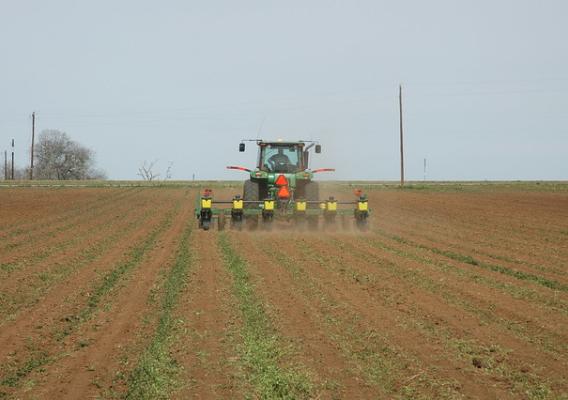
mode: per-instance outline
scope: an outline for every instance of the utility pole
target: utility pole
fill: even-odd
[[[7,154],[7,150],[5,150],[4,153],[4,180],[8,180],[8,169]]]
[[[426,161],[427,163],[426,158],[424,158],[424,181],[426,181],[426,166],[427,164],[426,165]]]
[[[402,87],[403,86],[399,85],[399,109],[400,131],[400,183],[401,187],[404,186],[404,159],[403,136],[403,122],[402,99]]]
[[[33,180],[34,157],[34,152],[35,132],[35,112],[32,112],[32,131],[31,152],[30,167],[29,180]]]
[[[12,139],[12,144],[11,161],[11,180],[14,180],[14,139]]]

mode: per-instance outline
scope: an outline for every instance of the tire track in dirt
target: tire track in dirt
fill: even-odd
[[[235,364],[238,354],[231,346],[236,338],[232,338],[239,319],[234,308],[235,300],[231,293],[230,278],[223,264],[217,244],[217,233],[197,230],[193,233],[192,247],[193,265],[190,277],[179,304],[177,313],[183,324],[178,328],[185,333],[176,339],[175,354],[183,370],[183,386],[173,394],[172,399],[243,398],[239,385],[239,377]]]
[[[402,271],[422,268],[411,260],[399,259],[385,260],[396,269],[386,277],[383,276],[385,270],[382,264],[386,257],[378,252],[374,252],[368,260],[361,262],[360,251],[355,248],[344,248],[335,268],[332,257],[322,255],[322,260],[330,272],[343,276],[346,282],[357,280],[361,277],[376,277],[373,281],[388,279],[392,282],[392,287],[398,288],[396,310],[405,313],[410,320],[407,324],[414,323],[417,330],[426,327],[422,334],[431,336],[432,341],[436,342],[445,337],[446,347],[464,341],[477,344],[469,347],[478,349],[489,348],[495,344],[514,350],[509,354],[503,354],[499,364],[499,368],[508,368],[512,371],[520,370],[530,365],[538,365],[540,369],[545,368],[537,374],[526,370],[526,376],[514,378],[520,380],[524,378],[531,381],[529,385],[537,386],[542,381],[550,381],[560,393],[565,389],[560,383],[564,378],[562,372],[568,366],[565,360],[544,356],[528,342],[517,339],[510,331],[497,329],[479,320],[477,316],[461,312],[438,293],[423,290],[424,286],[419,283],[420,279],[413,278]],[[314,254],[329,255],[338,243],[328,243],[324,240],[318,239],[306,243]],[[367,292],[370,297],[380,302],[383,295],[382,291],[377,291],[367,285]],[[354,272],[338,273],[342,265],[347,269],[351,267],[358,276],[354,279],[349,274]],[[429,271],[421,277],[436,282],[436,277]],[[380,276],[373,270],[374,266],[381,266]],[[342,237],[341,240],[345,242],[351,239]],[[479,354],[479,360],[487,355]],[[503,379],[498,372],[496,378]],[[404,293],[413,293],[410,297]],[[401,274],[396,277],[396,270]],[[522,389],[517,388],[522,394]]]
[[[192,202],[185,198],[182,202],[182,208],[173,219],[173,223],[158,238],[154,247],[145,254],[143,260],[130,275],[126,277],[108,300],[107,307],[97,311],[90,321],[82,325],[67,338],[58,352],[66,355],[50,365],[40,382],[34,389],[34,394],[46,398],[74,399],[95,397],[116,391],[115,373],[120,370],[125,361],[119,357],[129,354],[122,351],[127,346],[131,354],[138,354],[133,349],[143,350],[148,334],[137,338],[137,333],[145,332],[144,323],[141,317],[149,311],[148,299],[152,289],[163,280],[163,275],[173,262],[175,255],[174,249],[178,247],[181,234],[192,212]],[[81,342],[89,342],[89,346],[81,347]]]
[[[255,234],[246,234],[238,233],[231,236],[233,243],[238,252],[248,263],[254,284],[260,297],[266,300],[268,311],[271,315],[277,329],[296,350],[292,357],[298,358],[300,363],[304,364],[317,375],[316,382],[318,389],[317,398],[369,398],[376,397],[379,393],[386,394],[379,388],[372,388],[353,371],[354,367],[349,360],[342,356],[338,351],[339,346],[326,329],[322,312],[301,292],[287,270],[283,268],[266,254],[259,250],[259,244],[253,239]]]

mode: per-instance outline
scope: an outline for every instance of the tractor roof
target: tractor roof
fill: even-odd
[[[263,140],[259,140],[256,142],[260,145],[295,145],[304,146],[306,143],[303,141],[293,141],[273,140],[267,141]]]

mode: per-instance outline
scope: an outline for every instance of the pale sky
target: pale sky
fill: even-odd
[[[37,129],[60,129],[96,152],[97,163],[113,179],[136,179],[137,168],[145,161],[157,160],[157,169],[163,173],[171,162],[173,179],[232,179],[245,179],[245,174],[224,169],[226,165],[254,166],[256,150],[251,144],[243,155],[237,150],[241,138],[318,139],[323,147],[322,155],[312,157],[313,167],[336,167],[338,172],[327,177],[338,179],[399,179],[398,86],[402,82],[404,93],[407,179],[423,179],[423,159],[427,158],[427,180],[568,179],[568,2],[562,1],[273,1],[269,0],[247,1],[52,1],[0,0],[0,150],[8,149],[12,136],[16,139],[17,164],[28,163],[32,110],[37,112]]]

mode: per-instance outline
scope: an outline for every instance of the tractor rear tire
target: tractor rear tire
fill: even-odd
[[[244,202],[245,200],[244,209],[258,209],[258,203],[245,203],[248,201],[260,201],[260,186],[258,182],[248,180],[244,182],[243,197]],[[248,230],[255,230],[258,225],[258,215],[247,215],[243,216]]]
[[[317,182],[309,182],[304,185],[304,195],[306,200],[309,201],[319,201],[319,186]],[[319,208],[318,204],[311,204],[307,206],[310,208]]]
[[[257,204],[246,204],[247,201],[260,201],[260,186],[258,182],[250,181],[252,180],[248,180],[244,182],[243,198],[245,202],[244,207],[249,209],[253,208],[257,208]]]

